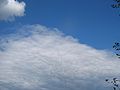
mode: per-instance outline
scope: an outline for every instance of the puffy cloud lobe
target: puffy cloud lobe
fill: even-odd
[[[19,2],[16,0],[0,0],[0,20],[10,20],[8,21],[14,20],[14,18],[18,16],[18,17],[23,16],[24,16],[25,8],[25,3],[23,2]]]
[[[107,87],[106,88],[105,78],[109,78],[120,74],[120,61],[116,58],[110,56],[112,55],[108,52],[103,50],[97,50],[87,45],[79,43],[78,40],[70,36],[66,36],[62,33],[55,29],[46,28],[46,27],[39,25],[26,25],[28,26],[23,26],[18,33],[9,36],[8,38],[1,40],[1,44],[3,49],[0,53],[0,89],[3,90],[97,90],[108,90],[111,88]]]

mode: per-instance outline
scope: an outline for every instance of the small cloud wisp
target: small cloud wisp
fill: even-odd
[[[10,21],[14,20],[15,17],[20,17],[26,15],[24,14],[25,10],[25,3],[24,2],[20,2],[16,0],[0,0],[0,20]]]

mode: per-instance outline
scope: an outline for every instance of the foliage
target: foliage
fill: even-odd
[[[120,85],[119,87],[120,81],[120,80],[116,78],[111,79],[113,80],[106,79],[105,81],[110,84],[112,84],[112,86],[113,90],[120,90]],[[120,43],[119,42],[115,42],[113,46],[113,48],[116,52],[115,53],[118,58],[120,58]],[[120,0],[119,0],[119,1],[120,1]]]
[[[115,53],[119,59],[120,57],[120,43],[116,42],[115,42],[113,46],[113,48],[116,52]]]
[[[114,0],[115,4],[110,5],[114,8],[120,8],[120,0]]]
[[[105,81],[109,83],[109,84],[113,84],[112,85],[113,90],[120,90],[119,84],[120,82],[120,80],[116,79],[118,78],[113,78],[112,80],[106,79]]]

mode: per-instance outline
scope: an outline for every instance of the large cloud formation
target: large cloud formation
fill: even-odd
[[[12,35],[10,35],[3,39],[1,37],[0,46],[0,79],[0,90],[110,90],[110,88],[106,82],[104,81],[106,77],[107,78],[115,77],[120,75],[120,61],[116,58],[111,56],[112,54],[107,51],[101,50],[97,50],[87,45],[79,43],[79,41],[71,36],[67,36],[60,32],[56,29],[47,28],[47,27],[39,25],[27,25],[18,30],[20,31],[19,32]]]
[[[15,20],[13,19],[17,16],[19,16],[19,17],[24,15],[25,9],[25,3],[23,2],[19,2],[16,0],[0,0],[0,20],[10,20],[8,21]]]

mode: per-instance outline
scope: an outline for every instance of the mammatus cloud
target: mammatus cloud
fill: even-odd
[[[120,75],[120,61],[116,58],[112,57],[110,53],[106,51],[102,50],[97,50],[87,45],[79,43],[78,40],[70,36],[66,36],[62,33],[55,29],[46,28],[46,27],[39,25],[26,25],[28,26],[23,26],[18,33],[11,35],[10,35],[4,39],[1,39],[0,46],[1,49],[0,54],[0,90],[110,90],[110,88],[106,83],[104,80],[111,77]]]
[[[18,16],[19,17],[24,15],[25,9],[25,3],[24,2],[20,2],[16,0],[0,0],[0,20],[10,20],[8,21],[14,20],[14,18]]]

